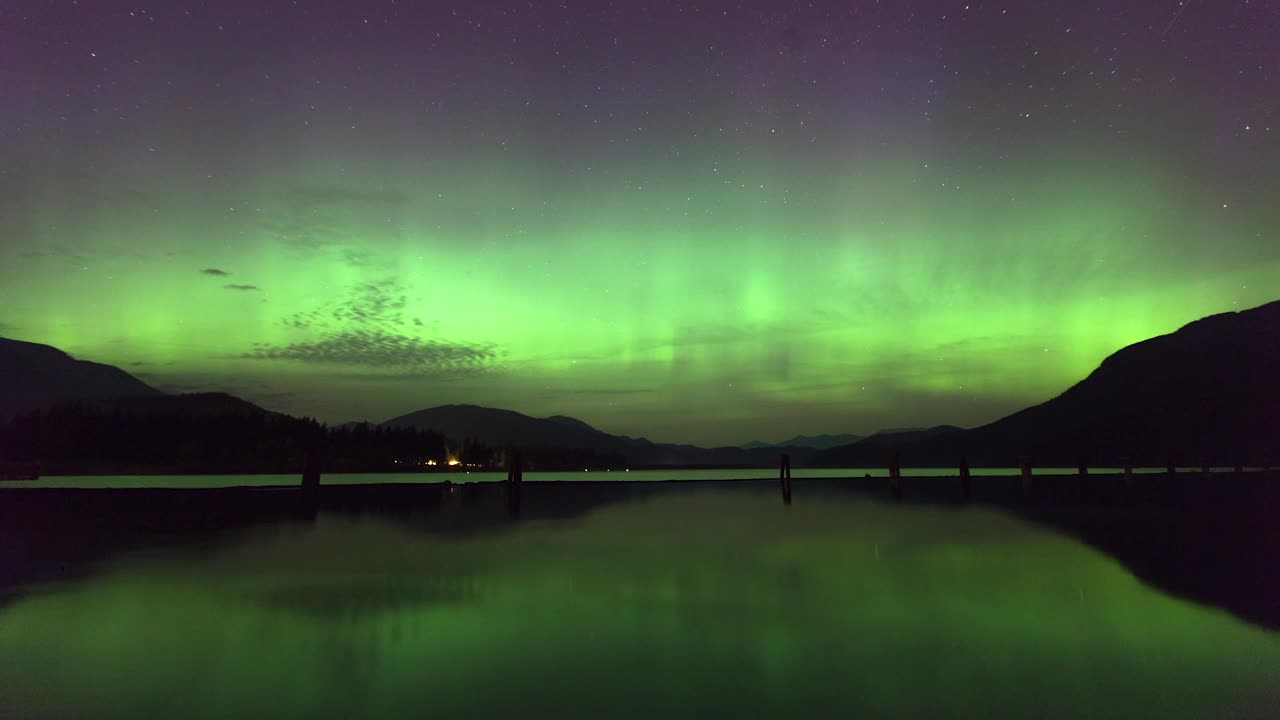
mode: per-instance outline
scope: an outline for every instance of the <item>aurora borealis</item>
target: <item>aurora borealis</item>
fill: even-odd
[[[55,345],[81,358],[115,364],[165,390],[226,390],[273,409],[335,421],[383,418],[456,401],[577,417],[610,432],[708,444],[915,425],[978,425],[1061,392],[1114,350],[1209,314],[1254,306],[1280,297],[1280,42],[1280,5],[1254,0],[1138,0],[1092,5],[1055,2],[361,2],[168,2],[145,8],[122,2],[14,0],[0,10],[0,335]]]

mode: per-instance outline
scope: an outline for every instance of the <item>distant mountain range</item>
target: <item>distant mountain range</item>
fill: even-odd
[[[1162,465],[1171,458],[1184,465],[1207,460],[1220,463],[1280,458],[1280,301],[1249,310],[1206,317],[1169,334],[1131,345],[1109,356],[1092,374],[1055,398],[978,428],[965,430],[951,426],[883,430],[871,436],[838,435],[800,436],[775,444],[756,442],[740,447],[705,448],[609,434],[569,416],[536,418],[513,411],[469,405],[443,405],[392,418],[380,426],[432,430],[460,444],[469,440],[491,446],[576,449],[593,458],[614,458],[631,466],[773,466],[784,447],[796,464],[841,467],[880,466],[895,452],[905,466],[953,465],[964,455],[972,465],[1012,466],[1024,455],[1039,465],[1071,465],[1083,457],[1096,464],[1117,464],[1129,456],[1139,464]],[[181,411],[193,415],[278,415],[224,393],[168,396],[115,367],[74,359],[53,347],[0,338],[0,420],[34,409],[75,401],[99,403],[136,413]]]
[[[798,435],[788,440],[775,443],[756,441],[745,443],[742,447],[748,449],[775,448],[796,448],[825,449],[855,443],[862,439],[862,436],[847,434],[823,434],[814,436]]]
[[[528,448],[566,448],[586,450],[618,457],[625,464],[636,466],[687,466],[691,465],[716,466],[773,465],[778,462],[778,450],[772,447],[754,448],[728,447],[706,448],[690,445],[655,443],[645,439],[605,433],[580,420],[562,415],[538,418],[507,410],[471,405],[442,405],[401,416],[382,423],[383,427],[408,427],[434,431],[460,442],[470,439],[497,446],[512,446]],[[811,448],[795,448],[796,463],[810,456],[815,451]]]
[[[910,427],[881,429],[869,436],[863,436],[851,434],[825,434],[812,436],[798,435],[788,440],[774,443],[754,441],[743,444],[743,448],[751,449],[774,448],[804,448],[818,450],[823,450],[857,443],[864,440],[873,443],[891,442],[913,438],[924,432],[937,432],[943,429],[960,429],[953,426],[939,426],[935,428]],[[888,436],[894,436],[891,441]]]

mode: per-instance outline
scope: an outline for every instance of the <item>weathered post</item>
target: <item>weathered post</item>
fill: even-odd
[[[513,449],[508,455],[507,497],[509,514],[515,516],[520,513],[521,503],[520,487],[522,480],[522,471],[520,453]]]
[[[1206,458],[1201,458],[1201,467],[1203,479],[1207,481],[1211,480],[1212,474],[1212,469],[1210,461]]]
[[[460,503],[460,493],[457,484],[446,478],[441,484],[441,496],[440,505],[441,509],[451,509],[457,507]]]
[[[302,489],[309,495],[314,495],[318,490],[320,482],[320,463],[317,451],[311,451],[307,455],[304,465],[301,483]]]
[[[1022,484],[1022,488],[1024,495],[1030,494],[1032,486],[1032,465],[1029,456],[1022,456],[1020,459],[1020,471]]]
[[[300,511],[306,520],[313,522],[317,519],[319,510],[319,490],[321,470],[321,463],[320,452],[318,448],[313,448],[308,451],[304,461],[304,466],[300,486],[301,498],[299,503]]]
[[[972,481],[967,456],[961,456],[959,466],[959,474],[961,482],[963,499],[968,502],[972,497]]]
[[[1177,466],[1175,461],[1171,455],[1167,461],[1167,466],[1166,471],[1168,479],[1172,480],[1177,476]]]
[[[784,505],[790,506],[792,502],[791,469],[791,460],[789,454],[783,454],[781,457],[779,478],[782,496]]]
[[[901,473],[898,454],[895,450],[890,456],[888,466],[890,478],[890,487],[892,497],[897,500],[902,498],[902,492]]]
[[[1080,494],[1083,495],[1087,492],[1088,466],[1087,460],[1082,454],[1078,460],[1078,489]]]
[[[1126,489],[1132,484],[1134,471],[1133,466],[1133,460],[1129,457],[1124,458],[1123,473],[1123,482]]]

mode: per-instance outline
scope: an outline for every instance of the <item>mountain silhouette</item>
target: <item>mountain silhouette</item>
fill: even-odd
[[[962,430],[962,428],[950,425],[941,425],[928,428],[900,428],[880,431],[861,440],[861,444],[866,447],[898,447],[910,445],[942,435]]]
[[[621,463],[638,466],[775,466],[779,459],[779,447],[754,448],[726,447],[707,448],[684,444],[655,443],[645,439],[605,433],[580,420],[562,415],[538,418],[509,410],[470,405],[443,405],[400,416],[382,423],[383,428],[406,427],[436,432],[458,442],[468,439],[499,447],[580,449],[617,457]],[[791,451],[797,462],[806,461],[815,450],[796,447]]]
[[[114,366],[75,359],[66,353],[51,346],[0,337],[0,419],[6,419],[20,413],[66,403],[129,397],[162,397],[163,393]]]
[[[470,437],[496,446],[511,445],[523,447],[557,447],[602,450],[616,450],[624,446],[624,439],[600,431],[581,421],[563,416],[548,418],[537,418],[509,410],[462,404],[453,404],[429,408],[397,417],[382,423],[383,427],[407,427],[432,430],[459,441]]]
[[[931,465],[955,463],[962,454],[973,464],[1015,466],[1024,455],[1039,465],[1073,466],[1083,458],[1095,464],[1116,466],[1129,459],[1138,464],[1162,467],[1172,460],[1182,465],[1249,463],[1280,459],[1280,304],[1279,300],[1250,310],[1214,315],[1193,322],[1172,333],[1127,346],[1108,357],[1090,375],[1055,398],[975,429],[944,432],[893,443],[905,464]],[[879,465],[885,461],[885,447],[865,441],[822,452],[814,462],[831,466]]]
[[[748,442],[741,446],[746,449],[779,448],[798,448],[825,449],[858,442],[863,436],[848,434],[822,434],[814,436],[798,435],[788,440],[775,443],[756,441]]]
[[[191,417],[244,417],[259,416],[288,417],[283,414],[265,409],[239,397],[221,392],[174,394],[162,394],[151,396],[139,396],[110,398],[85,402],[88,405],[105,410],[140,416],[170,415],[179,414]]]

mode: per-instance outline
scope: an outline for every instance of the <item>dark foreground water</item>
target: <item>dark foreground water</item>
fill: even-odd
[[[0,717],[971,717],[1256,718],[1280,716],[1280,635],[1145,586],[1116,561],[1074,540],[992,508],[895,505],[861,498],[836,498],[783,508],[772,495],[709,491],[634,498],[570,518],[524,521],[459,532],[432,532],[403,518],[321,514],[312,521],[279,522],[201,542],[120,553],[77,580],[22,588],[0,610]]]

